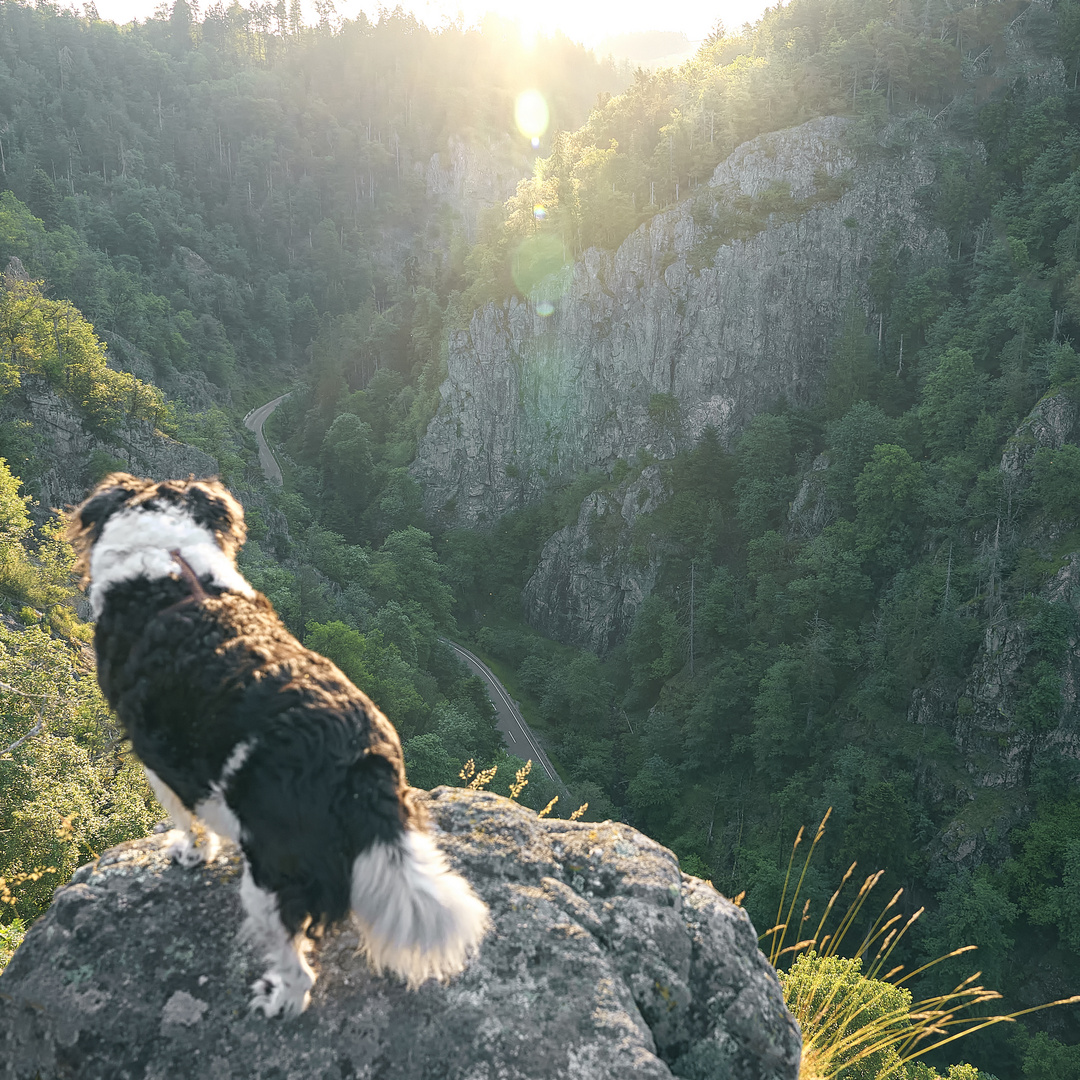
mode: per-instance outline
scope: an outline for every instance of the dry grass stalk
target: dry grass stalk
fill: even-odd
[[[1080,995],[1006,1014],[971,1015],[973,1008],[1002,998],[1000,994],[977,983],[981,973],[974,973],[949,992],[914,1002],[906,983],[944,961],[974,950],[975,946],[962,946],[905,974],[903,964],[888,966],[896,947],[925,909],[921,908],[905,920],[897,908],[903,889],[893,894],[850,957],[868,984],[862,994],[850,994],[826,961],[841,957],[840,949],[884,871],[867,876],[833,931],[826,933],[827,924],[857,866],[853,862],[829,900],[812,935],[802,936],[810,917],[810,903],[807,899],[795,923],[798,899],[812,857],[831,813],[830,807],[818,828],[789,901],[788,896],[796,854],[805,836],[800,828],[789,861],[775,925],[761,937],[769,941],[769,958],[775,968],[785,957],[794,968],[800,956],[808,958],[809,978],[791,979],[792,968],[786,972],[785,999],[802,1027],[804,1041],[801,1071],[802,1080],[831,1080],[877,1054],[885,1061],[875,1080],[904,1076],[904,1064],[978,1031],[1052,1006],[1080,1003]],[[797,931],[795,944],[784,944],[791,930]],[[863,972],[860,965],[869,958],[869,966]]]

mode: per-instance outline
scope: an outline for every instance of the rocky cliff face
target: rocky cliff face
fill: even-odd
[[[247,1011],[248,984],[260,969],[259,959],[236,937],[240,922],[238,857],[226,853],[210,867],[188,872],[165,861],[162,836],[129,842],[77,871],[0,976],[0,1077],[4,1080],[113,1080],[123,1077],[307,1080],[374,1076],[458,1080],[623,1080],[637,1078],[795,1080],[799,1069],[800,1037],[747,916],[702,881],[681,874],[673,854],[625,825],[548,821],[495,795],[441,788],[427,800],[443,848],[490,905],[495,927],[467,971],[448,985],[427,985],[415,992],[367,970],[350,931],[339,934],[319,946],[320,975],[309,1010],[297,1020],[269,1022]]]
[[[1002,518],[984,537],[988,577],[986,602],[994,614],[970,673],[959,686],[932,686],[915,691],[909,715],[914,722],[944,728],[954,741],[967,774],[969,803],[944,836],[944,855],[958,865],[975,866],[989,854],[1004,856],[1006,850],[991,852],[1023,814],[1033,766],[1055,758],[1080,759],[1080,554],[1057,529],[1034,522],[1019,533],[1014,523],[1031,482],[1030,465],[1039,448],[1058,449],[1080,437],[1080,409],[1063,393],[1041,400],[1013,437],[1001,460]],[[1007,566],[1018,546],[1036,552],[1049,568],[1048,579],[1036,595],[1040,601],[1063,608],[1070,624],[1061,654],[1053,658],[1054,679],[1060,679],[1060,695],[1056,716],[1044,716],[1038,727],[1025,718],[1025,700],[1030,694],[1038,659],[1035,620],[1000,600],[1000,566]]]
[[[850,302],[862,300],[873,252],[887,229],[921,262],[941,258],[943,237],[927,230],[916,210],[915,193],[933,177],[932,165],[918,144],[900,154],[857,157],[848,144],[848,120],[824,118],[744,144],[719,166],[705,189],[636,230],[614,254],[592,249],[574,266],[567,290],[546,317],[536,303],[516,300],[476,312],[468,329],[452,335],[441,406],[421,445],[413,471],[424,484],[428,509],[450,523],[481,525],[542,496],[550,486],[591,467],[609,468],[618,458],[631,459],[641,448],[665,458],[713,423],[729,442],[756,412],[783,396],[801,403],[814,395],[821,382],[826,354]],[[736,205],[761,229],[743,239],[726,239],[725,224]]]
[[[27,379],[19,390],[0,402],[0,421],[29,422],[41,451],[33,469],[40,492],[37,503],[44,509],[62,507],[82,500],[90,483],[100,477],[91,475],[95,452],[99,462],[110,462],[112,467],[160,479],[178,477],[215,475],[218,471],[217,461],[209,455],[189,445],[153,432],[150,425],[143,422],[123,424],[107,442],[88,431],[72,406],[39,380]],[[17,475],[23,475],[22,463],[13,460],[9,464]]]
[[[595,492],[583,500],[577,522],[557,532],[543,547],[538,565],[523,592],[527,621],[552,638],[602,654],[626,637],[638,607],[654,587],[660,554],[650,546],[649,538],[636,535],[635,526],[641,515],[653,512],[668,495],[659,465],[646,468],[639,478],[612,491]]]
[[[467,240],[475,242],[479,215],[484,209],[502,203],[512,195],[520,179],[528,174],[531,160],[507,136],[489,141],[450,136],[446,150],[433,154],[426,168],[424,178],[429,199],[441,201],[451,207],[461,217]]]

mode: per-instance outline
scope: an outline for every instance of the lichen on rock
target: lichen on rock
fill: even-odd
[[[4,1080],[190,1077],[301,1080],[369,1077],[487,1079],[729,1077],[733,1080],[793,1080],[798,1074],[800,1036],[746,914],[700,880],[681,874],[674,854],[625,825],[545,820],[497,795],[441,787],[425,799],[442,848],[491,906],[494,929],[465,973],[447,985],[429,983],[415,992],[366,968],[351,929],[332,934],[318,948],[320,976],[310,1009],[297,1020],[270,1022],[247,1011],[248,984],[258,973],[258,959],[240,939],[239,857],[229,850],[209,867],[189,872],[167,862],[161,836],[126,843],[79,870],[36,924],[0,979],[0,1076]]]

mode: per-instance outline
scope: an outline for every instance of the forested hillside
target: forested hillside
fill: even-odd
[[[0,178],[8,192],[0,258],[18,255],[30,273],[76,304],[128,364],[143,356],[159,378],[188,388],[175,374],[199,373],[219,388],[249,395],[281,376],[282,366],[304,362],[311,342],[322,332],[321,349],[340,348],[347,333],[357,387],[408,342],[414,322],[437,340],[440,309],[458,283],[478,204],[502,197],[528,168],[532,150],[512,127],[514,96],[533,84],[546,95],[554,124],[571,127],[582,120],[598,92],[615,89],[615,73],[563,38],[543,39],[526,55],[513,28],[490,23],[485,33],[449,28],[434,33],[401,12],[387,13],[375,26],[364,20],[313,27],[257,9],[212,7],[200,23],[182,1],[167,17],[123,28],[48,7],[5,3],[0,11],[0,107],[4,116]],[[39,220],[33,222],[11,194]]]
[[[402,419],[413,444],[426,419],[412,384],[437,385],[444,311],[461,284],[464,260],[481,209],[504,198],[530,166],[534,150],[513,126],[513,99],[526,88],[540,87],[556,124],[577,125],[599,92],[619,89],[617,73],[565,38],[544,39],[527,52],[512,27],[489,21],[482,30],[430,30],[399,11],[368,21],[305,26],[298,16],[217,6],[199,20],[182,0],[166,17],[123,28],[46,5],[0,4],[0,438],[0,520],[0,660],[4,707],[0,735],[0,924],[5,928],[0,960],[74,866],[127,836],[141,835],[161,816],[97,691],[66,547],[48,501],[75,501],[110,469],[219,472],[246,498],[250,536],[243,567],[297,633],[335,660],[391,712],[410,750],[414,781],[431,785],[471,760],[500,768],[491,785],[505,792],[521,764],[502,752],[483,685],[462,671],[439,636],[453,628],[452,595],[410,497],[371,528],[360,529],[348,514],[368,488],[343,482],[349,448],[340,428],[324,454],[342,461],[306,493],[263,491],[250,439],[238,423],[247,406],[331,358],[349,358],[341,389],[360,392],[379,371],[392,371],[385,420]],[[525,797],[539,807],[552,795],[535,777]],[[350,545],[326,525],[375,541],[369,550]],[[380,482],[403,485],[398,467]]]
[[[131,457],[110,419],[118,415],[211,453],[247,504],[252,534],[241,565],[297,632],[370,690],[402,730],[414,784],[459,783],[465,761],[501,766],[493,787],[505,792],[518,764],[501,753],[482,688],[459,669],[439,637],[466,634],[521,698],[578,803],[643,829],[677,851],[685,869],[744,899],[759,929],[774,924],[792,837],[834,811],[803,888],[818,912],[850,864],[886,872],[881,891],[904,890],[903,911],[928,908],[897,953],[909,967],[969,942],[981,950],[922,987],[952,986],[976,967],[1015,1009],[1074,992],[1080,963],[1080,754],[1078,701],[1080,452],[1080,6],[1070,2],[951,5],[931,0],[794,0],[739,33],[718,29],[690,64],[630,81],[559,37],[526,52],[507,28],[429,30],[403,14],[309,28],[281,8],[211,7],[201,19],[180,0],[166,17],[128,28],[7,0],[0,8],[0,378],[5,379],[0,454],[38,496],[52,445],[26,401],[43,386],[100,442],[81,487]],[[847,313],[798,402],[778,397],[739,430],[693,423],[695,402],[653,393],[638,447],[568,481],[552,469],[512,511],[478,529],[456,527],[446,506],[430,517],[411,463],[437,409],[452,336],[525,310],[554,327],[576,265],[686,206],[696,236],[686,274],[706,273],[722,252],[841,199],[861,167],[898,168],[916,144],[930,171],[913,204],[933,258],[886,229],[840,302]],[[47,723],[86,776],[61,791],[55,746],[34,736],[0,760],[2,800],[24,789],[50,811],[3,826],[0,875],[69,864],[154,820],[91,683],[47,505],[26,510],[9,477],[4,680],[28,693],[78,694],[80,706]],[[573,526],[584,568],[650,570],[624,639],[597,656],[548,639],[524,621],[522,596],[553,536]],[[755,197],[718,197],[708,179],[744,140],[835,114],[855,166],[802,199],[780,184]],[[957,1052],[1003,1080],[1080,1079],[1080,1020],[1064,1008],[991,1030]],[[267,427],[287,473],[283,492],[263,488],[239,414],[287,388],[293,391]],[[512,122],[513,98],[536,86],[552,111],[537,157]],[[37,698],[8,697],[3,746],[34,728]],[[49,897],[46,878],[20,883],[9,908],[30,919]],[[538,808],[552,795],[534,775],[523,797]],[[497,460],[489,468],[514,481],[519,463]]]
[[[443,543],[486,648],[506,664],[547,725],[569,782],[592,785],[593,803],[650,831],[730,893],[748,887],[747,905],[759,926],[775,921],[791,835],[834,811],[808,880],[818,911],[850,863],[886,870],[885,884],[904,888],[907,911],[927,906],[903,958],[910,964],[964,941],[980,946],[976,966],[1018,1006],[1071,990],[1080,959],[1074,928],[1077,887],[1076,517],[1077,221],[1076,9],[1070,5],[994,4],[956,11],[932,5],[799,4],[769,12],[751,34],[717,39],[686,69],[637,82],[564,140],[481,243],[477,299],[496,303],[461,336],[461,395],[496,445],[502,436],[495,410],[476,400],[468,342],[506,323],[513,348],[529,340],[531,320],[579,286],[523,283],[507,254],[551,235],[552,271],[590,245],[615,245],[636,224],[691,191],[701,272],[717,253],[810,212],[784,189],[724,203],[702,183],[738,139],[826,112],[849,115],[849,147],[861,162],[901,162],[916,142],[933,158],[932,180],[918,193],[917,210],[947,253],[931,266],[896,235],[881,237],[868,264],[809,401],[778,400],[741,432],[692,425],[701,402],[654,393],[638,451],[559,488],[554,457],[511,461],[490,489],[531,494],[485,532],[450,531]],[[602,657],[560,649],[513,623],[547,541],[581,546],[574,573],[610,580],[625,567],[651,568],[655,582],[624,643]],[[1076,1076],[1077,1048],[996,1028],[971,1055],[997,1076]],[[1044,1020],[1059,1041],[1076,1044],[1076,1016],[1063,1009]],[[751,84],[754,106],[742,109],[735,90]],[[551,369],[540,393],[559,393]]]

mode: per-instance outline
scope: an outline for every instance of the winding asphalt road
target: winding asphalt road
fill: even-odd
[[[245,427],[255,434],[258,447],[259,462],[267,480],[280,487],[283,483],[282,471],[267,443],[263,433],[263,424],[281,402],[291,395],[287,393],[248,413],[243,422]]]
[[[470,651],[447,639],[443,639],[474,674],[483,679],[487,686],[489,695],[498,715],[497,727],[509,752],[523,760],[537,761],[563,795],[568,796],[568,791],[507,691],[483,661]],[[256,435],[260,465],[268,481],[281,487],[283,481],[282,471],[266,441],[263,431],[264,422],[289,394],[287,393],[248,413],[243,422],[246,428]]]
[[[448,639],[443,639],[474,674],[480,677],[487,684],[489,696],[498,713],[497,729],[502,733],[505,745],[510,753],[519,758],[538,762],[549,778],[564,796],[569,796],[569,792],[559,777],[538,741],[504,687],[483,661],[473,653]]]

